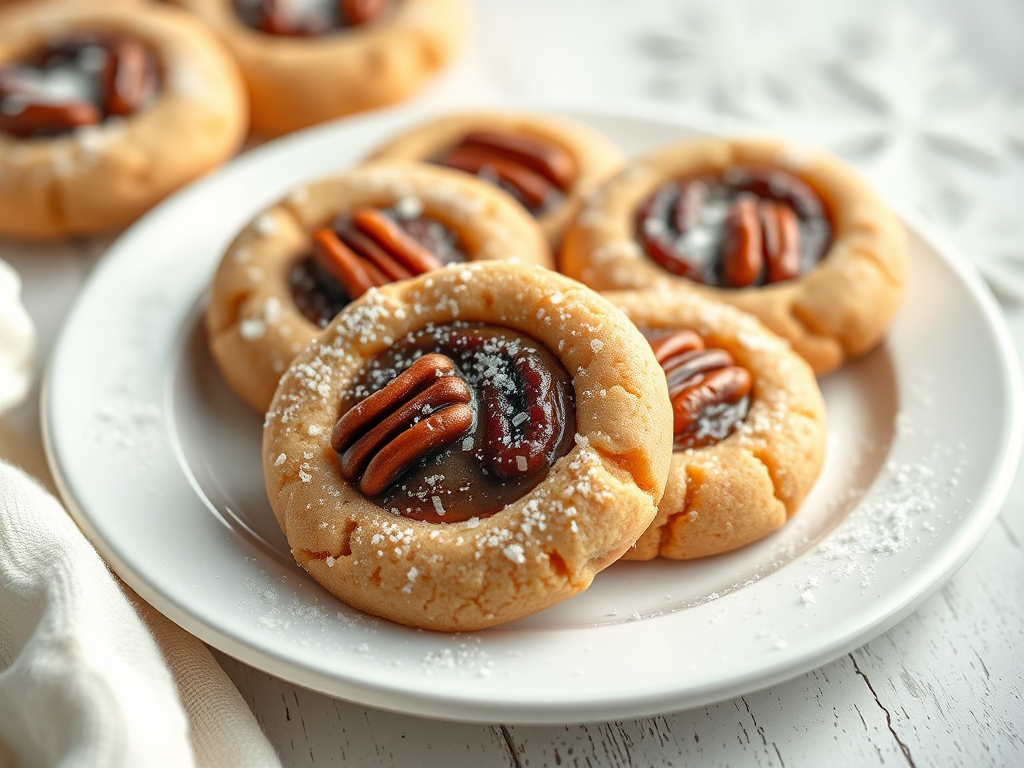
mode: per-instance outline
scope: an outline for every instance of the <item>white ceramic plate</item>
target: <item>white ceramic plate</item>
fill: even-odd
[[[401,111],[330,125],[260,148],[158,207],[115,243],[82,292],[55,349],[42,404],[51,466],[76,520],[118,574],[155,607],[213,646],[280,677],[352,701],[413,714],[477,721],[560,722],[625,718],[704,704],[760,688],[820,665],[882,633],[940,587],[968,557],[997,513],[1015,465],[1021,434],[1018,375],[1010,344],[992,302],[963,262],[922,223],[908,218],[912,251],[909,294],[884,345],[823,381],[830,423],[827,465],[799,515],[774,536],[734,553],[698,562],[619,563],[600,574],[588,591],[540,614],[486,632],[448,635],[412,630],[365,616],[333,599],[294,564],[265,498],[260,459],[261,416],[245,408],[226,388],[210,361],[201,320],[206,285],[226,244],[246,221],[297,183],[349,165],[390,133],[423,115]],[[694,130],[648,117],[584,113],[579,116],[633,152],[690,133]]]

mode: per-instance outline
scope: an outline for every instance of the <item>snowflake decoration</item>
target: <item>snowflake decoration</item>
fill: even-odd
[[[929,208],[966,198],[960,164],[987,170],[1007,163],[1014,147],[1024,150],[1024,104],[1000,92],[982,92],[977,76],[958,54],[954,36],[946,26],[924,24],[907,14],[896,14],[850,35],[849,45],[833,45],[830,59],[786,30],[758,28],[758,34],[751,34],[751,20],[735,4],[717,4],[707,7],[681,30],[654,37],[654,50],[668,66],[658,82],[660,89],[683,99],[709,94],[720,112],[746,118],[750,125],[772,128],[833,149],[861,166],[880,187]]]
[[[877,180],[895,186],[922,175],[952,192],[964,192],[949,164],[958,159],[977,165],[996,166],[1007,161],[1013,143],[1023,137],[1020,107],[1001,94],[989,93],[978,95],[977,77],[957,55],[952,34],[944,27],[921,25],[908,16],[897,14],[882,25],[861,32],[847,56],[835,65],[836,81],[846,88],[851,105],[859,95],[862,108],[843,115],[844,141],[833,135],[831,145],[840,152],[853,150],[857,146],[870,148],[863,162]]]
[[[795,42],[780,30],[765,29],[759,24],[758,34],[751,34],[751,14],[730,3],[714,3],[693,13],[675,30],[658,32],[649,39],[650,51],[664,63],[664,72],[656,81],[656,89],[665,95],[680,98],[708,98],[717,110],[737,116],[750,116],[748,105],[767,92],[781,104],[798,102],[803,92],[797,80],[826,59],[820,47]]]
[[[988,208],[975,207],[950,230],[951,237],[963,253],[978,269],[999,297],[1012,303],[1024,303],[1024,226],[1015,218]]]

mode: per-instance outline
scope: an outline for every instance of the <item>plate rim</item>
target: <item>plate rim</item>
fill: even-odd
[[[1000,452],[1001,460],[987,475],[979,497],[971,502],[971,520],[954,555],[934,564],[927,585],[856,632],[816,647],[817,651],[787,656],[785,662],[732,679],[727,687],[710,683],[681,690],[667,690],[653,696],[648,691],[596,702],[564,701],[502,702],[484,709],[476,698],[442,692],[429,697],[416,697],[389,687],[353,683],[273,655],[239,641],[193,615],[164,596],[120,557],[98,532],[76,500],[58,461],[49,415],[53,387],[51,375],[67,328],[61,329],[46,367],[40,391],[40,413],[44,450],[59,493],[69,511],[111,568],[154,607],[203,641],[263,671],[312,690],[398,713],[478,723],[501,721],[520,724],[547,724],[596,721],[625,717],[639,717],[721,701],[796,677],[864,644],[905,618],[949,580],[974,552],[998,514],[1017,469],[1024,432],[1021,373],[1012,339],[995,301],[977,275],[948,239],[922,216],[895,203],[893,207],[908,228],[916,232],[948,266],[971,295],[993,335],[1011,411]],[[530,111],[555,111],[575,116],[586,114],[597,118],[651,121],[692,132],[714,133],[698,123],[649,108],[624,107],[624,112],[608,104],[562,106],[558,108],[529,106]],[[304,141],[313,133],[331,133],[352,127],[353,119],[321,126],[271,142],[238,158],[234,163],[262,163],[265,155]],[[128,236],[143,228],[170,203],[200,193],[219,173],[187,187],[145,215],[109,245],[108,254]],[[372,124],[394,116],[407,121],[439,110],[416,108],[391,110],[355,118],[362,124]],[[74,312],[94,281],[101,280],[113,261],[102,257],[79,292],[68,316]]]

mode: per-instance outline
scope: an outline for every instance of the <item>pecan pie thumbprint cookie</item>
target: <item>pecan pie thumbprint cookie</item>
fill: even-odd
[[[198,16],[221,40],[238,62],[250,94],[252,130],[259,135],[275,136],[352,113],[396,103],[410,96],[449,61],[465,26],[464,0],[171,0]]]
[[[544,235],[526,213],[502,191],[455,171],[416,163],[380,161],[298,188],[251,223],[228,248],[214,278],[207,311],[207,325],[213,357],[231,388],[252,407],[265,412],[280,378],[290,361],[350,302],[377,285],[418,275],[446,264],[507,258],[551,268],[552,260]]]
[[[823,399],[809,364],[753,316],[690,291],[665,287],[643,291],[611,292],[605,296],[628,315],[648,340],[666,377],[673,414],[674,449],[668,483],[654,522],[623,559],[650,559],[659,555],[675,559],[689,559],[722,553],[746,545],[778,529],[797,511],[819,474],[823,464],[827,434]]]
[[[139,3],[44,2],[19,5],[0,12],[0,235],[29,238],[51,238],[92,233],[125,226],[177,188],[229,158],[240,145],[246,130],[245,91],[234,63],[202,25],[181,10]]]
[[[443,631],[474,630],[502,623],[546,608],[585,589],[599,571],[622,556],[652,522],[667,476],[672,451],[671,414],[665,377],[646,339],[619,311],[592,290],[549,270],[499,261],[455,266],[369,291],[346,308],[291,365],[275,395],[264,429],[263,455],[268,497],[298,563],[333,594],[358,609],[408,625]]]
[[[683,285],[756,314],[768,327],[788,340],[819,374],[838,367],[846,358],[866,352],[881,340],[904,293],[907,267],[906,235],[897,216],[848,166],[826,152],[774,141],[747,139],[694,139],[673,144],[639,158],[590,197],[566,235],[560,263],[565,273],[599,290],[636,289],[664,283]]]
[[[468,113],[451,115],[411,128],[375,151],[374,157],[416,160],[454,168],[477,176],[508,191],[534,216],[555,248],[560,242],[565,228],[580,206],[584,197],[597,184],[621,168],[623,160],[620,150],[605,137],[587,126],[567,119],[546,115],[507,113]]]

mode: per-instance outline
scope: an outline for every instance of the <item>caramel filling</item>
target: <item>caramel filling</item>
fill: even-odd
[[[543,216],[560,206],[576,180],[577,172],[575,160],[565,149],[547,140],[514,132],[478,130],[467,133],[458,143],[446,149],[434,159],[435,163],[470,173],[510,193],[535,217]]]
[[[301,37],[316,37],[349,27],[357,27],[371,22],[383,15],[388,10],[389,0],[234,0],[235,13],[247,26],[269,35]]]
[[[636,235],[648,257],[669,272],[708,285],[737,288],[764,285],[790,280],[812,270],[827,253],[832,237],[832,226],[821,200],[805,182],[782,170],[768,167],[732,167],[719,176],[707,175],[666,181],[642,202],[636,213]]]
[[[81,127],[99,124],[111,118],[126,117],[148,106],[154,101],[159,89],[159,76],[156,58],[139,39],[111,32],[77,32],[48,41],[43,47],[18,60],[4,64],[0,69],[0,131],[21,138],[42,138],[62,135]]]
[[[436,219],[422,215],[422,207],[414,198],[405,198],[394,207],[384,210],[367,207],[359,207],[335,219],[330,225],[314,230],[312,253],[299,259],[290,273],[292,296],[297,308],[312,323],[323,328],[349,303],[370,288],[423,273],[444,265],[466,261],[467,257],[456,234]]]
[[[644,329],[644,335],[649,339],[656,358],[665,372],[673,411],[674,448],[678,451],[709,446],[721,441],[736,431],[749,410],[752,378],[748,370],[735,364],[731,355],[723,349],[707,348],[699,334],[690,330],[666,331]]]
[[[457,522],[493,515],[540,484],[555,461],[571,449],[575,432],[575,404],[571,378],[558,359],[536,340],[507,328],[476,323],[455,323],[429,327],[407,336],[369,362],[342,397],[339,420],[332,435],[332,445],[339,455],[340,474],[378,505],[398,515],[432,523]]]

